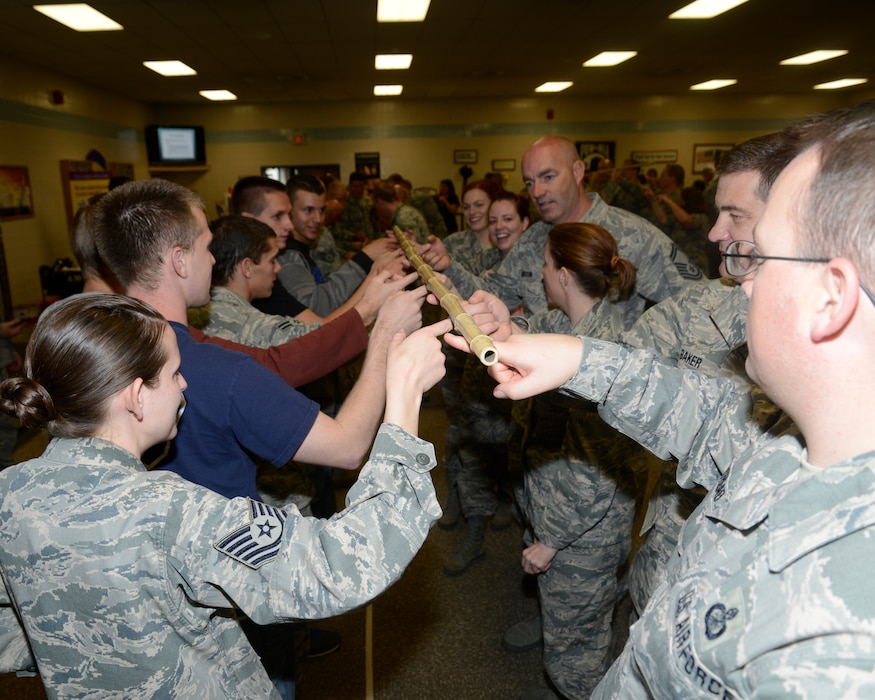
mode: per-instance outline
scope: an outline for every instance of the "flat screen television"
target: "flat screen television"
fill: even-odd
[[[148,161],[150,166],[194,166],[206,164],[204,130],[203,126],[170,126],[148,125],[145,132]]]

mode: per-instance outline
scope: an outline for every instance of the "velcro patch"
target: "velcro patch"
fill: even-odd
[[[249,522],[216,542],[214,546],[217,550],[251,568],[256,569],[276,558],[280,545],[285,522],[287,515],[283,510],[248,498],[249,508]]]

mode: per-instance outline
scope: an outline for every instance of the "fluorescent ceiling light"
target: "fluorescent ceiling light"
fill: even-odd
[[[393,96],[400,95],[403,89],[403,85],[374,85],[374,96]]]
[[[863,84],[867,82],[867,79],[855,79],[847,78],[819,84],[814,86],[814,89],[838,89]]]
[[[377,22],[419,22],[424,21],[429,8],[430,0],[378,0],[377,9]]]
[[[696,0],[696,1],[676,11],[669,16],[670,19],[709,19],[719,15],[740,5],[748,0]]]
[[[163,76],[175,76],[196,75],[196,71],[181,61],[175,60],[164,60],[162,61],[144,61],[143,65]]]
[[[111,31],[124,29],[121,25],[83,2],[75,4],[39,5],[32,6],[35,10],[68,27],[77,31]]]
[[[847,54],[848,50],[817,50],[804,54],[800,55],[780,61],[780,65],[809,65],[815,63],[824,61]]]
[[[237,96],[233,93],[227,90],[221,89],[215,89],[211,90],[203,90],[198,93],[207,99],[215,101],[221,101],[236,100]]]
[[[690,90],[714,90],[733,85],[737,83],[737,79],[714,79],[690,86]]]
[[[380,70],[409,69],[412,62],[412,54],[380,54],[375,56],[375,69]]]
[[[574,84],[570,81],[554,81],[552,82],[546,82],[536,88],[535,87],[535,92],[559,92],[565,90]]]
[[[599,54],[582,63],[583,67],[600,67],[615,66],[632,58],[637,55],[637,51],[604,51]]]

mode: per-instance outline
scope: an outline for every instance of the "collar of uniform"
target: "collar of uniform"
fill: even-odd
[[[711,311],[710,316],[715,326],[725,340],[730,349],[734,350],[746,344],[746,321],[749,304],[749,298],[740,285],[727,280],[719,280],[719,285],[728,287],[724,299]]]
[[[237,306],[249,305],[249,303],[241,296],[229,288],[223,287],[215,286],[211,288],[211,299],[214,301],[230,304]]]
[[[793,476],[800,467],[803,454],[803,444],[800,437],[788,435],[771,441],[753,454],[741,469],[731,468],[712,490],[704,508],[704,515],[742,532],[752,529],[768,519],[768,556],[770,571],[779,572],[798,559],[825,544],[875,524],[875,505],[870,497],[875,487],[875,452],[860,456],[810,475]]]
[[[53,438],[43,453],[42,458],[63,464],[74,464],[107,467],[118,467],[146,471],[140,459],[115,443],[96,437],[87,438]]]
[[[875,524],[875,504],[871,498],[875,487],[875,451],[824,469],[815,474],[801,477],[787,486],[782,498],[770,508],[769,561],[771,571],[780,571],[804,555],[826,544]]]

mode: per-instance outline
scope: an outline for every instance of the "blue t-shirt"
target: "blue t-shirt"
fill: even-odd
[[[157,468],[171,470],[190,481],[211,489],[227,497],[246,496],[259,500],[255,485],[257,469],[252,456],[257,456],[277,466],[282,466],[294,455],[314,424],[319,408],[317,404],[287,385],[276,375],[245,355],[208,343],[194,341],[185,325],[171,322],[181,353],[181,372],[188,385],[185,394],[187,405],[168,455]]]

